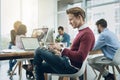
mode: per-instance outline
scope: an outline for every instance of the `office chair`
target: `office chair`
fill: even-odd
[[[17,59],[17,62],[12,71],[10,75],[10,79],[12,79],[14,73],[18,66],[18,74],[21,80],[22,74],[22,67],[23,61],[24,61],[26,65],[26,59]]]
[[[105,68],[109,67],[110,65],[112,68],[115,79],[116,80],[117,80],[115,74],[115,68],[114,68],[115,66],[117,70],[120,74],[120,70],[118,65],[120,65],[120,47],[116,52],[114,56],[112,61],[109,63],[103,63],[105,66]],[[102,75],[101,71],[97,80],[101,80],[100,79]]]
[[[51,75],[54,75],[62,77],[69,77],[74,78],[82,76],[84,74],[87,64],[87,56],[83,63],[81,69],[77,72],[73,74],[51,74],[49,78],[49,80],[53,80],[52,79]],[[86,78],[84,79],[86,80]],[[86,76],[85,75],[85,77],[86,77]]]

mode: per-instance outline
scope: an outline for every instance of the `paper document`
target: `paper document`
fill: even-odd
[[[24,50],[18,49],[17,50],[13,49],[4,49],[0,51],[6,53],[13,52],[26,52]]]

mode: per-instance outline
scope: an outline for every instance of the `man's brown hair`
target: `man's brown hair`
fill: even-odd
[[[85,15],[86,17],[85,12],[85,11],[79,7],[73,7],[75,8],[71,8],[67,10],[66,11],[67,14],[72,14],[76,17],[80,15],[82,16],[83,20],[85,20]]]

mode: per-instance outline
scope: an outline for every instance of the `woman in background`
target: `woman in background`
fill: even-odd
[[[26,25],[22,24],[21,24],[18,29],[17,31],[16,38],[16,47],[20,49],[23,49],[22,40],[21,42],[21,37],[26,37],[26,34],[27,30]]]
[[[22,24],[22,25],[19,26],[16,37],[16,47],[19,49],[23,49],[23,45],[21,39],[21,37],[26,37],[26,34],[27,30],[26,26]],[[34,76],[32,72],[26,71],[26,77],[28,78],[34,78]],[[31,64],[33,60],[30,60],[30,62]],[[29,77],[27,77],[27,76],[28,76]]]
[[[15,46],[16,32],[17,34],[18,27],[22,24],[21,21],[16,21],[14,24],[14,30],[13,28],[10,32],[11,40],[8,48],[11,49],[12,49],[12,46]],[[16,64],[16,59],[13,59],[9,60],[9,67],[8,74],[10,74],[14,65]]]

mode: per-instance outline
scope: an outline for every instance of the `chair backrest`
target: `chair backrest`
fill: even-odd
[[[51,74],[54,75],[60,76],[73,77],[78,77],[84,74],[87,63],[87,58],[88,58],[87,56],[83,63],[81,69],[77,72],[73,74]]]
[[[120,47],[116,52],[113,59],[113,64],[115,65],[119,65],[120,63]]]
[[[87,56],[83,63],[81,68],[78,72],[71,75],[71,78],[73,76],[74,77],[78,77],[84,74],[86,68],[87,62],[88,57]]]

